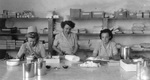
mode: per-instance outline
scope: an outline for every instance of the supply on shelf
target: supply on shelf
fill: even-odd
[[[5,18],[34,18],[35,16],[34,12],[29,10],[25,10],[22,12],[16,12],[8,10],[3,10],[3,12],[2,17]]]
[[[81,29],[78,29],[78,33],[87,33],[87,29],[83,28],[79,28]]]
[[[92,18],[96,18],[94,19],[99,18],[97,19],[101,18],[104,18],[104,11],[92,11]]]
[[[137,18],[137,12],[131,11],[129,11],[127,15],[127,18]]]
[[[81,9],[70,9],[70,17],[74,19],[79,19],[81,15]]]
[[[85,12],[81,11],[81,19],[91,19],[92,17],[92,13],[90,12]]]
[[[121,9],[119,10],[114,12],[115,18],[127,18],[127,10],[125,9]]]
[[[96,11],[86,12],[80,9],[70,9],[70,17],[73,19],[98,19],[107,18],[122,19],[131,19],[146,18],[144,19],[150,18],[150,11],[149,10],[141,11],[142,10],[136,11],[130,11],[126,9],[120,9],[116,11],[114,11],[114,13],[107,12],[103,11]]]
[[[143,12],[142,11],[138,11],[137,14],[137,18],[143,18]]]
[[[143,18],[150,18],[150,11],[148,10],[147,10],[143,12]]]
[[[143,29],[144,31],[145,24],[141,23],[133,23],[132,29],[133,33],[137,34],[135,33],[142,34],[143,34]]]

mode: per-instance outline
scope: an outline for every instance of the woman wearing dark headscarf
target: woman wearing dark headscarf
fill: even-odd
[[[104,29],[103,31],[102,29],[99,36],[101,40],[97,45],[98,46],[94,49],[93,53],[93,57],[99,58],[102,59],[109,59],[113,57],[117,57],[116,56],[118,52],[116,47],[116,43],[112,41],[113,36],[112,32],[108,29]]]

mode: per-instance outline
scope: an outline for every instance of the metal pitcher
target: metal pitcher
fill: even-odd
[[[23,68],[23,77],[28,78],[34,77],[35,75],[35,63],[33,62],[28,63],[30,62],[28,62],[26,62],[22,64]]]
[[[38,71],[36,71],[38,76],[41,76],[46,74],[46,61],[41,60],[38,59],[37,63],[36,61],[36,70]]]
[[[124,59],[129,59],[129,56],[131,52],[131,48],[129,46],[125,46],[121,48],[121,57]]]
[[[150,67],[146,64],[149,62],[145,61],[143,62],[138,62],[137,65],[137,78],[140,80],[150,80],[150,75],[149,77],[150,71]]]

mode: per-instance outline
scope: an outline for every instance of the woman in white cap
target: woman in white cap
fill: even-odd
[[[28,30],[27,33],[25,37],[26,37],[26,40],[27,42],[23,44],[22,45],[20,48],[20,49],[17,55],[17,58],[21,59],[29,56],[33,56],[32,57],[37,59],[38,58],[44,58],[46,56],[45,53],[45,49],[43,44],[39,42],[39,34],[37,32],[37,28],[32,26],[31,26],[27,28],[29,29]]]
[[[58,54],[59,55],[73,55],[77,52],[78,46],[77,42],[77,38],[76,34],[72,33],[71,30],[72,29],[75,27],[75,23],[71,21],[64,21],[62,22],[61,23],[61,27],[63,30],[63,31],[55,36],[55,39],[53,44],[53,48]]]

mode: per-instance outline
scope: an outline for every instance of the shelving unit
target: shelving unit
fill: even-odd
[[[27,21],[32,20],[44,20],[48,21],[48,33],[45,33],[39,35],[41,36],[48,36],[48,49],[45,50],[48,51],[48,54],[52,53],[52,49],[53,39],[53,34],[54,20],[56,20],[52,17],[53,18],[40,18],[36,17],[34,18],[0,18],[0,22],[2,23],[1,26],[5,26],[5,23],[6,21],[11,19],[12,20],[23,20]],[[0,36],[25,36],[25,34],[23,33],[0,33]],[[14,51],[16,51],[20,49],[18,48],[14,49],[0,49],[1,50]]]
[[[150,34],[112,34],[115,36],[150,36]],[[99,36],[99,33],[77,33],[78,36]]]
[[[27,34],[19,33],[0,33],[0,36],[25,36]],[[48,36],[48,34],[38,34],[41,36]]]
[[[116,20],[150,20],[150,18],[100,18],[98,19],[88,19],[91,20],[102,20],[102,26],[105,27],[109,27],[109,21]],[[140,34],[136,33],[130,34],[126,34],[122,33],[124,34],[114,34],[114,36],[150,36],[150,34]],[[100,34],[98,33],[77,33],[78,36],[97,36]],[[72,18],[72,20],[86,20],[84,19],[80,19],[82,18],[76,19]]]

